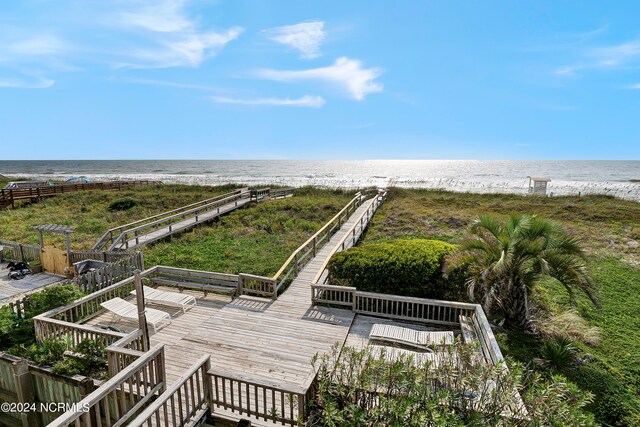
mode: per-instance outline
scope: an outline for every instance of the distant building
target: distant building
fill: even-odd
[[[534,176],[528,176],[529,180],[529,186],[528,193],[536,195],[546,195],[547,183],[551,181],[548,177]]]

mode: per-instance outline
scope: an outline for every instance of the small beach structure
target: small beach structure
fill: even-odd
[[[551,179],[547,177],[541,176],[528,176],[529,180],[529,186],[528,193],[536,195],[546,195],[547,183],[551,181]]]

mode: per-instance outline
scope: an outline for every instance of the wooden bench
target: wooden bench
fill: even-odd
[[[461,331],[464,342],[468,344],[474,342],[480,343],[474,327],[473,320],[471,316],[466,316],[460,315],[459,318],[461,329]]]
[[[237,288],[236,286],[230,287],[232,286],[217,285],[189,282],[178,281],[159,277],[153,277],[151,280],[152,284],[165,286],[176,287],[182,292],[183,289],[195,289],[203,291],[205,298],[209,292],[214,292],[232,295],[235,295]]]

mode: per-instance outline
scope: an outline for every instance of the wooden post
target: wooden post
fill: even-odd
[[[26,360],[22,359],[13,363],[14,375],[18,402],[23,403],[35,403],[35,396],[34,396],[28,364]],[[23,427],[38,427],[41,425],[36,412],[30,411],[22,411],[20,415]]]
[[[149,333],[146,320],[146,313],[143,287],[141,279],[140,271],[136,269],[135,274],[135,281],[136,299],[138,311],[138,317],[139,327],[142,332],[143,344],[143,351],[148,351],[150,347],[150,342]]]
[[[24,251],[23,246],[20,242],[19,246],[20,260],[20,261],[24,262],[25,261],[24,256]]]
[[[70,233],[66,232],[68,233],[65,233],[66,243],[66,247],[68,258],[68,264],[70,268],[72,265],[72,258],[70,240]]]
[[[205,362],[202,376],[203,380],[205,402],[207,407],[207,418],[211,415],[213,404],[213,398],[212,377],[208,373],[211,368],[210,356]]]

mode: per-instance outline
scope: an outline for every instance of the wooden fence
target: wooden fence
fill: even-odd
[[[0,411],[0,425],[12,426],[35,427],[47,425],[60,415],[57,404],[70,404],[77,403],[97,388],[98,384],[93,379],[78,375],[70,377],[52,373],[51,369],[30,364],[27,360],[0,352],[0,401],[12,403],[33,403],[39,410],[44,405],[50,411],[24,411],[20,413]]]
[[[19,189],[4,189],[0,190],[0,208],[10,206],[15,207],[15,201],[35,199],[39,200],[43,198],[56,196],[62,194],[73,192],[91,190],[119,190],[144,185],[162,184],[160,181],[139,180],[137,181],[120,181],[104,182],[82,183],[64,184],[52,186],[47,186]]]
[[[18,243],[14,242],[0,241],[0,245],[3,249],[0,253],[0,260],[19,261],[29,262],[40,261],[41,246],[37,245],[31,245]]]
[[[72,283],[77,286],[84,292],[91,293],[98,291],[127,278],[131,276],[136,269],[142,270],[144,266],[142,253],[122,253],[119,261],[105,266],[97,270],[86,273],[73,279],[54,283],[37,289],[26,295],[19,296],[8,302],[1,304],[9,306],[19,319],[24,317],[29,304],[29,300],[33,294],[43,291],[49,287],[59,284],[67,284]]]
[[[60,427],[64,426],[87,427],[98,426],[113,427],[123,425],[154,398],[165,391],[166,385],[164,354],[164,345],[156,345],[133,362],[79,402],[76,410],[68,411],[51,422],[48,427]]]
[[[83,251],[80,250],[71,252],[71,264],[86,260],[94,260],[108,263],[112,263],[128,259],[129,259],[137,253],[126,251],[109,252],[107,251]],[[143,269],[141,253],[137,262],[139,262],[139,268]]]

